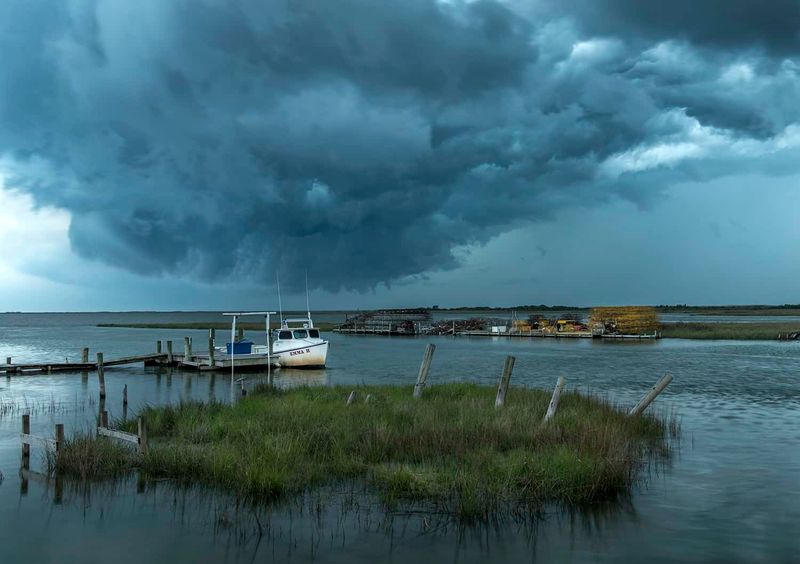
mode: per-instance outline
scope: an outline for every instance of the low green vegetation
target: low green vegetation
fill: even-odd
[[[230,331],[231,326],[230,322],[189,322],[145,323],[102,323],[97,325],[97,327],[119,328],[165,329],[180,329],[207,330],[212,328],[216,330],[225,330]],[[237,326],[247,331],[264,331],[265,327],[265,322],[256,323],[250,322],[237,322]],[[314,326],[322,331],[331,331],[337,324],[325,322],[319,323],[315,322]],[[279,328],[279,322],[272,322],[270,328],[275,329]]]
[[[662,338],[704,339],[711,340],[717,339],[724,340],[776,340],[779,334],[785,334],[800,331],[800,323],[693,323],[668,323],[662,324],[660,330]]]
[[[630,490],[645,463],[670,456],[670,438],[677,434],[677,425],[649,415],[630,418],[604,400],[571,392],[563,394],[556,417],[545,426],[541,422],[549,401],[549,392],[529,389],[510,389],[506,407],[494,408],[494,389],[470,384],[444,384],[427,389],[421,399],[413,400],[411,386],[368,386],[357,388],[357,401],[346,406],[349,388],[301,388],[283,391],[262,387],[235,405],[193,403],[144,409],[150,442],[149,453],[141,456],[131,449],[111,445],[106,439],[81,437],[70,440],[54,462],[55,471],[86,479],[112,478],[137,468],[154,477],[222,488],[247,498],[266,499],[295,494],[317,487],[346,483],[365,484],[390,506],[405,503],[430,504],[464,518],[477,518],[551,501],[579,504],[611,499]],[[135,433],[135,420],[120,424],[123,429]]]
[[[744,316],[795,316],[800,315],[800,304],[785,304],[783,305],[738,305],[714,306],[663,305],[655,306],[656,310],[660,313],[686,313],[699,315]]]

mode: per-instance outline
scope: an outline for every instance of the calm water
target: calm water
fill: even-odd
[[[378,561],[455,562],[504,561],[800,562],[800,343],[781,343],[664,341],[643,343],[606,343],[589,340],[499,340],[443,337],[423,339],[333,336],[328,369],[321,371],[279,371],[276,383],[286,386],[413,382],[426,342],[437,343],[430,381],[465,380],[494,384],[507,354],[517,356],[512,385],[551,388],[560,374],[567,376],[569,385],[606,394],[618,401],[633,402],[667,370],[676,379],[657,401],[658,408],[677,411],[684,430],[680,448],[670,466],[650,474],[627,505],[571,515],[549,508],[536,523],[502,523],[495,526],[461,529],[434,515],[387,515],[365,495],[348,496],[319,494],[258,512],[258,522],[250,509],[232,510],[228,499],[177,489],[165,482],[142,485],[135,481],[83,489],[66,484],[60,493],[52,484],[31,481],[24,496],[19,475],[20,421],[23,408],[31,410],[33,434],[52,434],[53,423],[64,422],[68,433],[92,427],[98,403],[95,374],[0,378],[0,494],[0,562],[259,562],[268,561],[369,562]],[[0,314],[0,356],[22,361],[77,359],[83,346],[102,351],[107,358],[152,351],[156,340],[171,338],[180,350],[184,334],[204,343],[206,332],[103,328],[94,325],[109,322],[197,321],[218,318],[213,314],[136,314]],[[112,417],[122,416],[122,386],[128,384],[132,414],[143,403],[175,402],[187,397],[228,401],[231,396],[229,377],[170,372],[135,367],[107,371],[108,407]],[[32,467],[41,469],[40,448],[34,448]]]

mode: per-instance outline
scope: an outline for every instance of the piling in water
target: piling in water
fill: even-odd
[[[673,378],[671,374],[665,374],[637,404],[630,410],[629,415],[633,416],[641,414],[669,384]]]
[[[101,400],[106,398],[106,391],[104,374],[103,357],[103,353],[99,351],[96,355],[97,365],[97,369],[99,384],[99,392]]]

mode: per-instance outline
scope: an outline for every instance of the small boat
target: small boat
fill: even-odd
[[[231,366],[237,359],[241,362],[256,361],[264,361],[267,366],[302,368],[325,368],[329,342],[321,338],[319,329],[314,327],[311,316],[308,295],[308,283],[306,279],[307,316],[303,318],[283,319],[281,306],[281,321],[279,330],[273,331],[270,339],[270,316],[277,312],[255,312],[227,313],[223,315],[232,316],[231,341],[224,350],[231,360]],[[235,336],[237,318],[243,316],[261,316],[265,316],[265,345],[256,345],[250,341],[236,341]],[[280,302],[280,284],[277,280],[279,304]]]
[[[280,328],[273,331],[270,340],[269,317],[273,312],[225,313],[233,318],[231,334],[233,340],[224,347],[216,347],[221,359],[229,358],[232,364],[237,363],[240,368],[262,366],[269,366],[303,368],[325,368],[329,342],[321,338],[319,329],[314,327],[309,311],[308,317],[282,320]],[[243,316],[262,316],[266,318],[265,330],[266,344],[259,345],[247,340],[235,340],[236,319]]]
[[[278,330],[273,332],[272,347],[272,357],[277,359],[278,364],[282,367],[320,368],[325,366],[329,342],[321,338],[319,329],[315,328],[309,312],[307,318],[286,319]]]

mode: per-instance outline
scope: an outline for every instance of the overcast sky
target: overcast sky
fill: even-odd
[[[276,306],[274,278],[280,272],[287,307],[298,306],[307,271],[315,309],[418,305],[456,305],[800,302],[800,2],[732,0],[652,2],[604,0],[436,2],[432,0],[242,1],[200,0],[5,0],[0,8],[0,310],[211,309]]]

